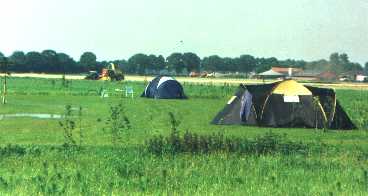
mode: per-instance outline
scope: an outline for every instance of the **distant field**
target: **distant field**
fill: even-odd
[[[0,118],[0,195],[368,195],[368,91],[349,89],[337,89],[337,97],[359,130],[347,131],[253,127],[243,126],[221,126],[211,125],[210,121],[222,108],[237,89],[237,84],[245,80],[239,80],[178,78],[183,84],[188,100],[152,100],[138,97],[145,88],[145,77],[127,76],[128,81],[116,82],[77,80],[69,80],[63,85],[60,75],[46,75],[47,78],[25,78],[9,77],[8,104],[0,106],[0,115],[21,113],[65,115],[65,106],[71,105],[72,121],[76,123],[73,135],[78,145],[81,143],[81,149],[70,149],[62,145],[66,143],[65,131],[58,122],[64,119],[40,119],[28,117]],[[173,113],[176,119],[180,121],[178,128],[180,134],[190,131],[201,136],[220,133],[229,138],[253,139],[270,132],[284,136],[293,142],[306,144],[311,149],[308,153],[296,152],[285,154],[278,152],[273,154],[231,153],[219,152],[190,154],[186,153],[155,155],[147,151],[146,144],[147,140],[160,135],[168,136],[172,127],[168,113]],[[111,115],[111,107],[121,104],[132,128],[122,134],[121,142],[113,144],[110,126],[107,120]],[[132,86],[135,93],[134,98],[127,98],[114,89],[121,89],[126,86]],[[99,93],[104,89],[109,93],[109,98],[101,98]],[[82,106],[82,116],[78,117],[78,108]],[[76,79],[81,76],[67,76]],[[272,145],[265,141],[264,145]],[[79,131],[81,127],[82,137]]]
[[[263,80],[249,79],[245,79],[223,78],[202,78],[180,77],[176,77],[177,80],[181,82],[193,83],[202,84],[208,84],[221,85],[225,84],[236,85],[244,83],[256,84],[263,83]],[[349,82],[329,83],[302,82],[309,85],[333,88],[343,88],[350,89],[348,88],[361,89],[368,89],[368,83],[353,83]],[[15,73],[11,75],[14,77],[27,77],[38,78],[57,79],[63,76],[59,74],[39,74],[31,73],[17,74]],[[124,78],[128,81],[140,81],[142,82],[151,80],[155,77],[149,76],[138,76],[128,75]],[[78,80],[82,80],[86,76],[76,75],[66,75],[66,79]],[[277,80],[267,80],[264,82],[269,83]]]

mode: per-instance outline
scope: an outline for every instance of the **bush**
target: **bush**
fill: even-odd
[[[200,136],[194,133],[188,131],[181,136],[178,132],[172,132],[168,137],[156,136],[146,141],[146,148],[150,153],[158,155],[168,153],[174,154],[181,153],[190,153],[194,154],[199,153],[208,153],[217,152],[232,153],[255,154],[257,155],[281,153],[286,155],[296,153],[307,154],[309,151],[309,146],[306,144],[290,141],[286,137],[270,132],[264,135],[259,136],[254,139],[227,137],[220,133],[209,135],[202,135]]]
[[[15,156],[22,156],[26,154],[26,148],[22,147],[18,145],[16,145],[8,144],[8,145],[4,147],[0,147],[0,157]]]

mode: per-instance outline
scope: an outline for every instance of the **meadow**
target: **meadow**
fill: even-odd
[[[223,107],[236,90],[238,86],[229,84],[219,85],[183,83],[184,88],[189,100],[152,100],[139,97],[147,82],[113,82],[51,79],[19,78],[9,78],[8,103],[0,106],[0,116],[6,114],[44,114],[63,115],[62,119],[48,119],[25,117],[0,117],[0,195],[209,195],[368,195],[368,90],[336,89],[338,98],[342,105],[359,129],[350,131],[278,128],[268,128],[241,126],[221,126],[211,125],[210,121]],[[169,150],[162,153],[156,153],[151,149],[163,144],[149,142],[154,138],[161,138],[172,146],[185,140],[187,133],[198,136],[195,144],[200,150]],[[122,89],[128,86],[133,87],[135,93],[134,98],[125,97],[123,93],[114,89]],[[100,94],[104,90],[108,92],[109,97],[101,99]],[[203,143],[207,143],[206,150],[202,150]]]

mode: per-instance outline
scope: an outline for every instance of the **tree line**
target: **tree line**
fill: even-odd
[[[339,73],[352,72],[361,72],[365,71],[368,75],[368,61],[364,67],[358,63],[350,62],[348,55],[344,53],[340,54],[336,53],[331,54],[328,60],[323,59],[309,62],[302,60],[286,59],[288,60],[280,60],[275,57],[263,58],[255,57],[251,55],[245,54],[238,57],[221,57],[217,55],[208,56],[201,59],[197,54],[191,52],[183,53],[173,53],[166,58],[162,55],[149,55],[141,53],[133,55],[127,60],[97,61],[97,56],[91,52],[84,52],[77,61],[65,53],[59,53],[53,50],[45,50],[41,52],[32,51],[25,54],[23,51],[16,51],[7,58],[12,62],[7,71],[14,72],[55,73],[83,73],[94,70],[99,71],[110,63],[114,63],[124,70],[124,72],[130,74],[157,74],[164,71],[174,74],[187,74],[194,71],[195,72],[205,71],[210,72],[238,72],[247,74],[253,72],[259,73],[268,70],[273,66],[301,68],[308,70],[328,71],[329,70]],[[0,58],[5,56],[0,51]]]

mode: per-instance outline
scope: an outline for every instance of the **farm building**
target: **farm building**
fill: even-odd
[[[279,78],[283,78],[293,76],[294,74],[302,72],[303,70],[299,68],[294,68],[276,67],[272,67],[271,69],[264,72],[260,73],[256,75],[259,78],[266,79]]]
[[[305,80],[312,81],[319,80],[318,75],[322,73],[322,71],[308,70],[304,70],[306,71],[299,72],[293,75],[292,78],[295,80]]]
[[[295,80],[322,81],[333,81],[338,79],[339,77],[335,72],[331,71],[308,70],[304,70],[299,68],[293,68],[277,67],[273,67],[269,70],[256,75],[259,78],[267,79],[278,78],[292,78]]]
[[[335,72],[331,71],[326,71],[324,72],[323,72],[319,74],[316,76],[319,80],[324,81],[334,81],[338,79],[338,75]]]
[[[286,75],[281,73],[276,72],[271,69],[272,70],[270,70],[257,74],[256,77],[264,79],[271,79],[278,78],[282,78],[286,77]]]
[[[331,71],[327,71],[309,70],[304,70],[306,71],[299,72],[292,76],[293,79],[298,80],[319,81],[334,81],[340,78],[335,72]]]
[[[288,76],[292,76],[297,73],[299,73],[303,71],[304,70],[300,68],[284,67],[272,67],[271,70],[277,72]]]
[[[366,76],[362,74],[358,74],[357,76],[356,74],[355,80],[359,82],[363,82],[368,80],[368,76]]]
[[[285,127],[324,128],[348,130],[356,128],[337,100],[334,90],[302,85],[294,80],[290,79],[269,84],[255,85],[241,85],[238,91],[229,101],[225,107],[217,115],[212,122],[214,124],[226,125],[235,124],[275,127]]]

